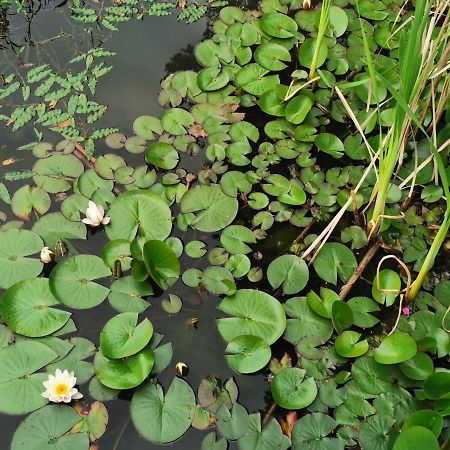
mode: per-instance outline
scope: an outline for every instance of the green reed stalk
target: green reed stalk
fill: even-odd
[[[329,23],[330,10],[332,2],[332,0],[324,0],[322,5],[319,24],[318,29],[318,34],[316,39],[316,43],[312,60],[309,75],[309,80],[315,77],[320,49],[323,41],[323,39]]]

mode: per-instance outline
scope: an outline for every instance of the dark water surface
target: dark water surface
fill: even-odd
[[[207,28],[207,21],[203,20],[188,26],[177,22],[175,16],[152,18],[120,24],[120,30],[110,35],[102,47],[118,54],[106,61],[115,68],[100,81],[95,98],[98,102],[109,105],[109,109],[96,127],[118,127],[122,132],[132,134],[132,120],[143,114],[159,115],[163,109],[157,103],[160,81],[165,74],[166,66],[170,61],[169,70],[191,68],[195,62],[188,44],[194,45],[201,40]],[[181,360],[189,365],[190,373],[186,379],[195,390],[202,379],[213,375],[224,380],[235,375],[240,391],[239,401],[252,412],[268,408],[265,399],[268,385],[263,374],[251,376],[238,376],[230,369],[224,358],[225,343],[218,333],[215,322],[219,314],[216,307],[221,299],[208,293],[202,294],[184,285],[180,280],[162,296],[175,292],[183,299],[183,310],[172,317],[163,311],[158,298],[149,299],[152,306],[142,314],[151,320],[156,331],[165,335],[164,342],[173,342],[174,354],[171,364],[157,379],[167,388],[174,376],[176,363]],[[74,34],[75,39],[57,39],[43,45],[37,44],[21,53],[22,62],[50,62],[63,65],[74,56],[75,47],[89,44],[90,38],[81,28],[75,27],[61,7],[56,11],[52,3],[45,7],[34,17],[31,27],[31,37],[35,43],[57,35],[63,28]],[[106,434],[98,441],[100,450],[148,450],[162,448],[140,438],[130,419],[130,401],[126,398],[105,402],[110,416]],[[18,162],[10,167],[0,167],[0,171],[31,169],[34,159],[30,152],[18,151],[17,147],[35,140],[32,127],[26,127],[16,133],[0,128],[0,160],[12,157],[18,158]],[[99,333],[104,325],[115,313],[106,300],[101,306],[90,310],[75,312],[73,316],[78,328],[76,335],[89,339],[97,345]],[[0,415],[0,449],[9,449],[12,436],[22,417]],[[174,449],[199,450],[201,441],[206,433],[192,429],[178,441],[166,446]],[[107,236],[97,232],[86,241],[73,242],[78,251],[98,255]],[[11,17],[11,27],[16,27],[11,38],[20,43],[27,39],[28,26],[16,17]],[[0,72],[11,73],[11,66],[18,63],[18,59],[10,49],[0,52]],[[207,242],[209,250],[219,244],[212,237],[192,230],[188,232],[189,239],[199,239]],[[131,155],[122,150],[120,154],[132,165],[143,162],[144,155]],[[203,261],[182,257],[181,262],[183,271],[194,265],[201,268]],[[200,169],[202,160],[181,161],[194,173]],[[96,155],[112,152],[99,140],[96,149]],[[12,193],[20,187],[20,181],[9,185]],[[194,317],[199,319],[197,329],[188,323]],[[87,396],[88,383],[79,388]],[[174,233],[184,241],[183,233]],[[54,135],[47,138],[52,142],[56,142]]]

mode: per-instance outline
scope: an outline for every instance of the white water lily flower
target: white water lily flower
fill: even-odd
[[[54,259],[54,254],[52,250],[51,250],[47,247],[43,247],[40,254],[40,260],[44,263],[49,263],[53,261]]]
[[[56,368],[55,375],[50,374],[48,380],[43,382],[46,391],[40,394],[44,397],[47,398],[52,402],[57,403],[65,402],[63,403],[69,403],[73,400],[81,399],[84,396],[74,387],[76,383],[76,377],[74,377],[74,372],[69,372],[66,370],[62,371]]]
[[[105,212],[102,206],[98,205],[91,201],[89,201],[89,204],[85,214],[86,214],[86,218],[83,219],[82,222],[88,225],[95,227],[101,224],[105,225],[110,222],[110,217],[105,216]]]

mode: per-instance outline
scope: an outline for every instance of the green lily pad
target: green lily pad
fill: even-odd
[[[260,19],[260,25],[262,30],[270,36],[277,38],[289,38],[294,36],[296,32],[298,27],[296,22],[291,18],[287,15],[276,12],[272,12],[263,15]]]
[[[50,197],[46,191],[38,187],[29,185],[23,186],[15,192],[11,200],[11,207],[14,214],[17,217],[23,220],[29,220],[31,214],[33,210],[38,214],[42,215],[46,213],[50,207],[51,203]]]
[[[303,259],[295,255],[282,255],[271,262],[267,270],[267,277],[269,282],[275,290],[281,286],[284,294],[289,295],[300,292],[307,284],[309,277],[309,271],[307,266]]]
[[[157,285],[163,289],[167,289],[167,287],[172,285],[178,278],[180,273],[180,264],[176,255],[170,247],[164,242],[156,240],[149,240],[144,244],[143,251],[143,256],[148,272]]]
[[[450,372],[435,372],[426,379],[423,386],[426,396],[431,399],[436,400],[442,398],[448,398],[450,390]]]
[[[114,309],[120,313],[127,312],[131,312],[140,313],[146,310],[151,305],[141,297],[153,295],[153,290],[148,282],[139,282],[135,280],[133,276],[127,276],[116,280],[111,286],[111,290],[108,296],[109,302]]]
[[[291,99],[288,103],[285,110],[285,116],[288,121],[293,124],[298,124],[302,123],[305,119],[308,113],[311,109],[313,105],[313,102],[309,96],[300,94]]]
[[[47,404],[48,400],[40,395],[45,389],[42,384],[48,377],[46,373],[35,373],[57,358],[59,355],[47,346],[41,343],[28,340],[8,346],[0,351],[0,365],[2,369],[0,373],[0,412],[7,414],[22,414],[27,413],[42,407]]]
[[[20,424],[15,433],[11,445],[11,450],[32,450],[36,449],[45,450],[89,450],[89,437],[87,432],[72,434],[66,434],[83,418],[73,408],[63,405],[49,405],[35,412],[29,416]]]
[[[358,357],[363,355],[368,351],[369,347],[367,340],[359,341],[361,334],[353,331],[344,331],[337,336],[335,343],[335,348],[337,353],[341,356],[350,358],[353,357]]]
[[[317,148],[324,152],[329,154],[335,158],[339,158],[343,156],[345,150],[343,142],[336,136],[332,134],[328,133],[320,133],[315,137],[314,142]]]
[[[132,399],[131,406],[131,416],[134,424],[140,435],[151,442],[158,443],[169,443],[181,437],[189,428],[193,419],[196,405],[195,396],[190,386],[184,381],[175,377],[165,395],[161,386],[154,381],[148,383],[137,390]]]
[[[314,268],[319,276],[323,280],[336,285],[338,276],[344,282],[348,281],[357,265],[356,259],[352,251],[344,245],[339,243],[326,243],[313,263]]]
[[[384,269],[379,272],[378,277],[375,277],[372,286],[372,293],[373,297],[377,302],[383,304],[384,302],[388,306],[392,305],[399,294],[401,289],[401,281],[400,277],[396,271],[388,269]]]
[[[269,345],[262,339],[256,336],[249,336],[241,335],[230,341],[225,350],[226,355],[225,357],[229,365],[237,372],[245,374],[259,371],[269,362],[271,355],[271,350]]]
[[[239,439],[247,432],[249,424],[249,419],[247,411],[243,406],[236,402],[235,402],[230,411],[224,403],[219,408],[216,414],[216,422],[215,424],[218,430],[223,436],[230,440],[235,440]]]
[[[278,75],[268,75],[271,71],[255,63],[251,63],[241,68],[237,73],[235,77],[235,83],[238,87],[242,87],[248,93],[259,96],[268,91],[275,88],[280,82]]]
[[[44,264],[38,259],[30,258],[27,257],[41,251],[44,244],[41,238],[35,233],[31,231],[18,229],[11,229],[9,230],[0,232],[0,287],[6,289],[18,282],[25,279],[37,277],[41,272]]]
[[[191,113],[183,109],[179,108],[173,108],[166,111],[161,117],[161,124],[165,131],[173,135],[182,135],[186,134],[186,129],[195,121]]]
[[[47,246],[51,248],[55,247],[57,241],[65,239],[86,239],[86,227],[84,223],[76,222],[67,219],[60,213],[48,213],[42,217],[32,226],[32,231],[41,236]]]
[[[172,228],[171,212],[166,202],[158,195],[152,192],[140,190],[127,192],[122,194],[112,203],[108,213],[111,218],[111,222],[105,228],[108,236],[110,240],[121,239],[132,241],[138,235],[151,239],[164,240],[169,236]]]
[[[115,267],[116,260],[120,262],[121,269],[124,271],[130,269],[131,260],[130,243],[129,241],[121,239],[117,239],[109,242],[103,246],[101,253],[102,258],[106,265],[111,269]]]
[[[167,143],[163,142],[157,142],[149,146],[146,155],[146,161],[150,164],[152,164],[157,167],[168,170],[175,168],[177,166],[179,159],[179,155],[176,149],[171,145]]]
[[[279,44],[271,42],[266,42],[257,47],[254,53],[254,59],[258,64],[266,69],[276,71],[282,70],[287,67],[284,62],[291,62],[291,56],[289,52],[286,48]]]
[[[28,337],[39,337],[48,335],[62,328],[69,319],[71,313],[50,307],[59,303],[50,290],[48,278],[36,278],[19,282],[10,287],[1,298],[0,307],[0,315],[7,325],[15,332]]]
[[[317,38],[309,38],[304,41],[300,46],[298,55],[299,59],[301,65],[305,67],[310,68],[312,63],[313,57],[317,43]],[[322,40],[319,47],[317,63],[316,67],[321,67],[327,59],[328,49],[325,40]]]
[[[71,429],[70,434],[79,433],[83,433],[88,432],[90,441],[92,442],[98,439],[105,433],[108,421],[108,412],[104,404],[99,401],[95,401],[91,406],[88,412],[88,415],[83,417],[82,420]]]
[[[224,194],[219,185],[212,185],[208,186],[199,186],[190,189],[183,195],[180,205],[182,214],[195,213],[195,218],[190,225],[198,230],[208,232],[214,232],[226,227],[233,221],[237,213],[238,208],[238,204],[237,200]]]
[[[228,343],[240,335],[250,335],[262,338],[267,344],[271,345],[283,334],[286,324],[286,317],[282,305],[273,297],[263,292],[250,289],[238,290],[234,295],[225,298],[217,308],[222,311],[235,317],[222,318],[217,321],[219,332]]]
[[[438,450],[441,448],[433,432],[426,428],[422,426],[414,426],[401,432],[394,443],[393,450],[421,450],[425,449],[430,450]]]
[[[151,140],[155,138],[155,133],[159,135],[163,134],[163,130],[160,119],[156,117],[148,115],[144,115],[135,119],[133,123],[133,130],[137,136],[146,140]]]
[[[293,449],[298,450],[305,448],[313,448],[316,450],[344,450],[345,446],[345,442],[339,438],[326,437],[337,427],[337,423],[331,416],[318,412],[302,416],[293,427],[292,434]]]
[[[138,320],[138,313],[123,313],[114,317],[107,322],[100,334],[100,347],[102,352],[107,358],[116,359],[125,358],[135,354],[142,350],[149,342],[153,333],[153,327],[150,321],[146,317],[141,323],[137,324]]]
[[[70,189],[72,185],[70,181],[67,181],[71,178],[76,178],[82,174],[84,170],[84,167],[81,161],[72,155],[67,155],[55,154],[47,158],[38,160],[33,167],[32,171],[36,174],[33,179],[37,186],[50,193],[64,192]]]
[[[247,254],[253,250],[247,244],[256,244],[256,238],[254,234],[251,230],[246,227],[239,225],[230,225],[222,231],[220,238],[220,242],[227,251],[232,254]]]
[[[294,367],[288,367],[277,372],[271,384],[271,389],[272,395],[276,403],[283,408],[288,409],[301,409],[310,405],[314,400],[319,392],[314,378],[305,378],[306,371],[302,369]]]
[[[154,354],[151,348],[147,347],[142,350],[138,353],[123,359],[110,359],[103,355],[101,351],[97,352],[94,359],[94,367],[96,376],[103,385],[112,389],[130,389],[139,386],[150,374],[154,364]]]
[[[375,361],[381,364],[397,364],[408,360],[416,355],[417,351],[417,345],[413,338],[407,334],[399,331],[397,331],[392,334],[384,338],[379,347],[375,350],[374,355]]]
[[[93,255],[76,255],[68,258],[60,262],[52,271],[50,275],[50,287],[54,295],[58,299],[64,304],[75,309],[84,309],[91,308],[98,305],[103,302],[109,293],[109,289],[92,281],[112,275],[109,268],[105,264],[101,258]]]

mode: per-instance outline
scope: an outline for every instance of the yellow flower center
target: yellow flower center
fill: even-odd
[[[56,395],[64,395],[68,394],[69,390],[69,386],[68,385],[64,383],[59,383],[61,384],[57,384],[54,389]]]

